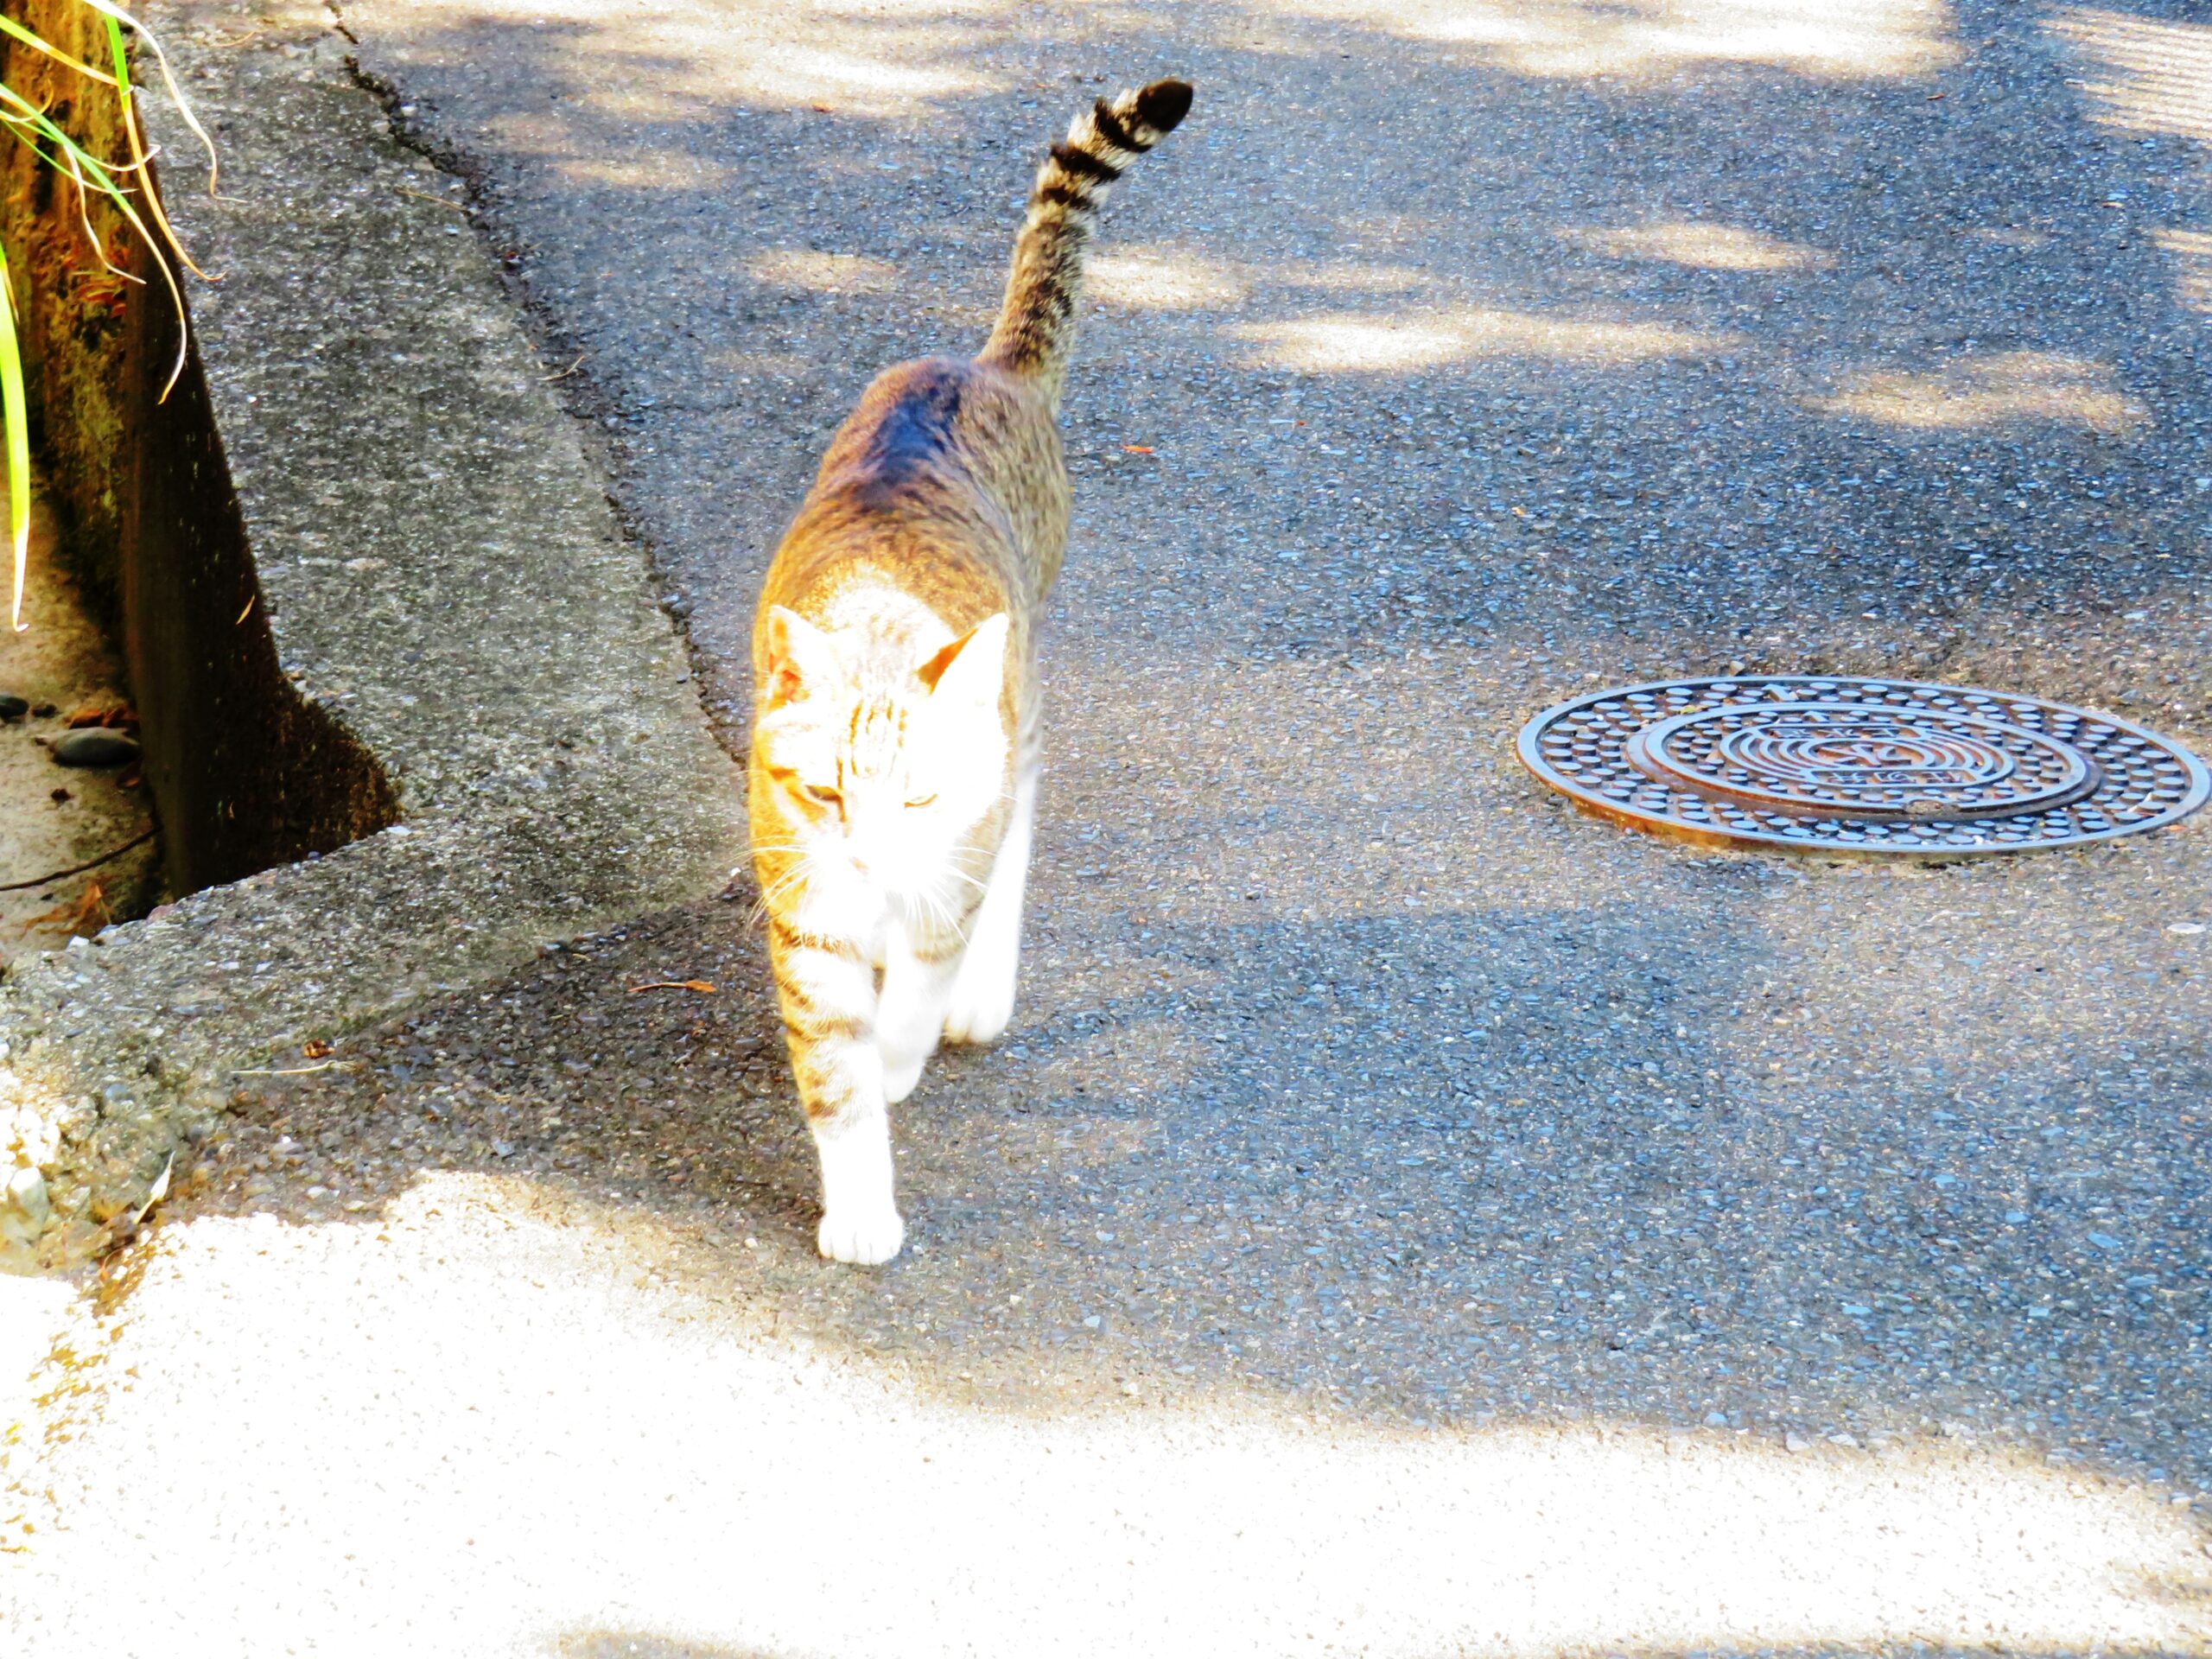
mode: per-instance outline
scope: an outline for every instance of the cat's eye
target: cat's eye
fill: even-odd
[[[800,791],[806,798],[817,804],[827,807],[840,805],[842,799],[840,792],[834,788],[810,784],[800,784]]]
[[[913,809],[925,808],[934,804],[938,796],[934,791],[925,796],[909,799],[905,804],[907,808]]]

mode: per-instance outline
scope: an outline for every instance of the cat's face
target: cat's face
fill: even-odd
[[[753,741],[777,823],[761,842],[803,861],[808,887],[830,901],[930,893],[943,888],[956,849],[1002,799],[1007,744],[999,710],[1008,618],[1001,613],[924,661],[885,661],[883,647],[854,631],[826,632],[779,606],[769,616],[769,671]]]

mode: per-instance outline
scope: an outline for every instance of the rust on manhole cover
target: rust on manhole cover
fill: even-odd
[[[2179,746],[2128,721],[2058,704],[1973,688],[1852,678],[1757,677],[1659,683],[1596,693],[1545,710],[1522,730],[1518,753],[1535,776],[1587,808],[1617,822],[1706,844],[1779,846],[1834,852],[1948,858],[2075,845],[2168,825],[2203,804],[2212,789],[2205,766]]]

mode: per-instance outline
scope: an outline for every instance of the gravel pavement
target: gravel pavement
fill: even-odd
[[[491,1332],[567,1319],[516,1287],[645,1286],[591,1254],[601,1232],[657,1263],[645,1320],[698,1317],[745,1378],[775,1353],[892,1391],[971,1483],[795,1504],[791,1525],[945,1567],[868,1616],[787,1611],[784,1591],[646,1592],[616,1635],[502,1636],[453,1651],[755,1653],[1101,1651],[1453,1653],[1902,1647],[2203,1651],[2212,1438],[2207,1349],[2212,821],[2084,853],[1905,868],[1697,853],[1611,829],[1548,797],[1512,760],[1522,720],[1579,689],[1694,672],[1855,672],[2001,686],[2111,709],[2209,747],[2206,325],[2212,302],[2212,33],[2184,7],[1306,0],[1300,5],[368,3],[342,17],[405,133],[452,166],[607,465],[613,495],[690,632],[709,716],[741,741],[743,642],[758,575],[829,432],[877,367],[981,340],[1035,151],[1082,98],[1166,72],[1197,83],[1193,116],[1112,202],[1066,410],[1077,524],[1046,653],[1052,720],[1020,1008],[1003,1047],[940,1059],[895,1122],[911,1252],[883,1273],[830,1272],[812,1258],[812,1163],[778,1050],[750,893],[550,950],[532,969],[344,1046],[332,1071],[252,1082],[135,1295],[144,1331],[257,1302],[238,1265],[271,1250],[308,1284],[373,1283],[362,1264],[443,1236]],[[669,1399],[635,1406],[639,1454],[723,1471],[740,1446],[804,1444],[812,1418],[671,1362]],[[527,1346],[474,1397],[400,1414],[397,1478],[432,1478],[458,1413],[481,1404],[507,1446],[537,1384]],[[1085,1424],[1147,1479],[1058,1511],[1052,1427]],[[1249,1618],[1153,1626],[1205,1559]],[[445,1583],[453,1557],[395,1546],[363,1584]],[[558,1350],[556,1392],[622,1354],[664,1332]],[[1431,1572],[1432,1524],[1483,1565],[1465,1599]],[[544,1564],[524,1550],[480,1586],[526,1605]],[[581,1406],[559,1432],[620,1463],[627,1444]],[[188,1359],[145,1336],[147,1366],[249,1376],[248,1358]],[[582,1259],[531,1277],[503,1224]],[[1223,1495],[1224,1447],[1291,1482]],[[1273,1515],[1283,1536],[1230,1567],[1227,1532]],[[999,1515],[1021,1572],[969,1578]],[[823,1417],[820,1472],[851,1446],[849,1401]],[[324,1562],[331,1607],[383,1605]],[[190,1414],[219,1389],[141,1385]],[[611,1521],[609,1559],[658,1533]]]

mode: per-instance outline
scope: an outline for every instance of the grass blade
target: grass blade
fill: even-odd
[[[159,40],[130,13],[110,0],[81,0],[86,4],[111,22],[126,25],[143,41],[155,55],[165,87],[179,115],[207,150],[210,164],[208,187],[211,195],[216,192],[219,161],[212,140],[199,123],[175,79]]]
[[[206,280],[209,276],[192,260],[167,218],[154,176],[148,166],[149,156],[143,144],[121,23],[112,16],[106,17],[106,29],[110,43],[122,123],[149,212],[160,230],[171,255]]]
[[[12,276],[3,250],[0,250],[0,428],[3,428],[9,493],[9,528],[13,552],[12,632],[25,631],[21,614],[25,586],[30,520],[30,483],[27,399],[16,322]]]
[[[34,32],[11,19],[0,15],[0,34],[4,34],[88,78],[102,84],[115,85],[114,79],[104,73],[53,46]]]

